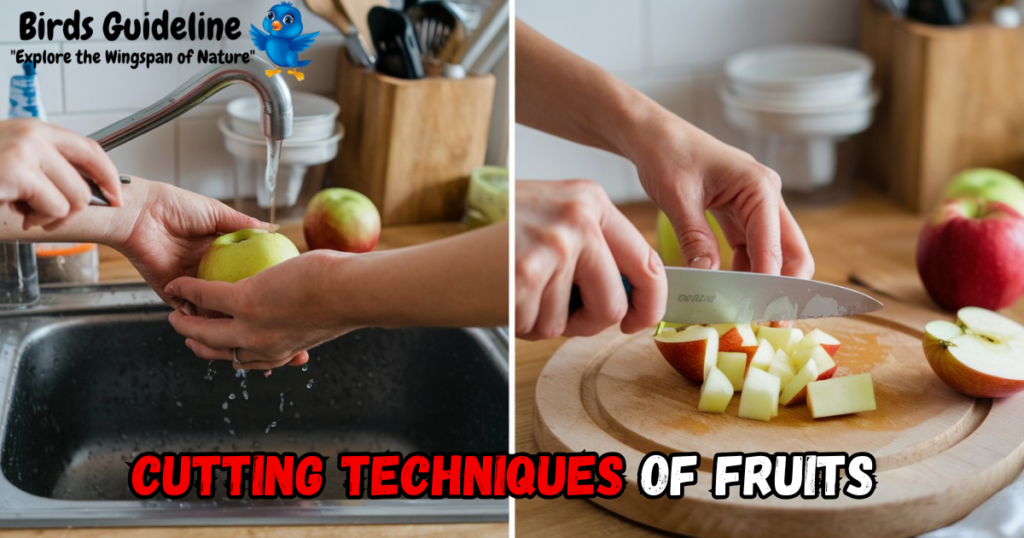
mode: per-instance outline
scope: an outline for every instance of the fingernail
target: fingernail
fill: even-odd
[[[699,256],[691,259],[687,261],[687,266],[691,268],[702,269],[711,269],[711,261],[710,257],[703,256]]]
[[[664,263],[658,252],[651,248],[649,256],[649,265],[653,273],[659,274],[663,271],[664,267]]]

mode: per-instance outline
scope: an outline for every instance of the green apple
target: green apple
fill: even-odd
[[[1013,175],[1000,170],[988,168],[976,168],[962,171],[954,176],[945,193],[945,199],[970,197],[1007,204],[1018,212],[1024,215],[1024,182]]]
[[[666,266],[686,266],[686,261],[683,257],[677,236],[671,223],[668,218],[663,212],[659,211],[657,225],[657,250]],[[706,217],[711,228],[715,235],[719,245],[720,265],[721,269],[728,269],[732,267],[733,251],[725,237],[718,222],[710,212],[705,212]]]
[[[342,188],[328,188],[318,193],[309,203],[303,222],[304,237],[310,250],[327,249],[356,253],[370,252],[376,245],[381,232],[381,218],[376,206],[368,197],[356,191]]]
[[[256,274],[265,269],[299,255],[298,248],[283,234],[256,229],[244,229],[217,237],[204,254],[198,268],[198,278],[210,281],[220,281],[233,283]]]

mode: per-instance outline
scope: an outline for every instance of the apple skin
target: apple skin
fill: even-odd
[[[353,253],[369,252],[376,246],[381,232],[381,220],[378,210],[369,198],[358,192],[349,189],[337,188],[328,188],[319,192],[309,203],[303,220],[303,229],[306,242],[310,250],[327,249]]]
[[[747,361],[748,367],[757,349],[757,345],[747,346],[743,346],[743,338],[738,329],[733,327],[719,337],[719,352],[739,352],[747,354]]]
[[[976,168],[964,170],[955,175],[945,192],[944,196],[945,200],[960,198],[975,198],[1007,204],[1019,213],[1024,214],[1024,182],[1012,174],[997,169],[987,168]]]
[[[256,229],[244,229],[217,237],[202,256],[198,269],[197,278],[209,281],[217,281],[233,283],[256,274],[265,269],[299,255],[298,248],[283,234]]]
[[[953,389],[965,395],[984,398],[996,398],[1010,396],[1024,390],[1024,380],[1016,380],[996,377],[978,371],[964,364],[950,354],[944,342],[934,336],[926,334],[923,344],[924,351],[930,366],[940,379]]]
[[[677,371],[688,379],[696,383],[704,383],[704,358],[709,344],[709,340],[695,340],[693,341],[671,343],[667,342],[655,341],[658,349],[669,364]]]
[[[945,203],[925,226],[919,238],[916,260],[919,274],[928,293],[939,306],[951,312],[966,306],[975,306],[997,311],[1013,304],[1024,290],[1024,218],[1008,205],[997,202],[986,202],[970,199],[959,199]]]

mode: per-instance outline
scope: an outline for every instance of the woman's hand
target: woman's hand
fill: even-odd
[[[186,345],[199,357],[210,360],[234,360],[233,349],[237,348],[238,368],[266,370],[286,365],[301,365],[308,361],[308,349],[360,327],[335,315],[334,308],[339,302],[344,303],[343,290],[325,296],[325,290],[335,289],[331,280],[344,282],[347,268],[358,256],[318,249],[286,261],[236,283],[212,282],[186,277],[175,280],[166,287],[165,294],[193,304],[202,310],[216,311],[229,317],[206,317],[192,314],[187,308],[179,308],[170,315],[169,320],[176,330],[186,338]],[[353,315],[358,309],[358,305],[350,305]]]
[[[733,270],[811,278],[814,272],[814,262],[802,232],[782,199],[778,174],[759,163],[749,154],[723,143],[661,108],[642,128],[645,136],[628,137],[630,146],[623,152],[637,167],[643,187],[672,221],[688,266],[707,269],[719,269],[720,260],[717,240],[705,217],[705,210],[711,210],[734,252]]]
[[[90,204],[91,191],[82,174],[91,178],[113,206],[121,206],[121,187],[116,168],[107,155],[95,141],[54,125],[31,119],[0,120],[0,203],[9,203],[25,217],[22,224],[24,231],[36,225],[48,231],[59,227]]]
[[[562,335],[575,336],[593,335],[612,325],[620,325],[624,333],[638,332],[662,319],[666,302],[667,286],[663,262],[637,230],[611,203],[603,189],[589,181],[516,181],[516,336],[527,339],[544,339]],[[568,312],[573,284],[579,287],[584,307],[574,313]],[[620,273],[632,284],[631,305],[627,298]]]
[[[166,285],[179,276],[196,276],[199,262],[208,247],[218,236],[246,228],[268,228],[269,225],[232,209],[223,203],[192,192],[155,181],[138,180],[134,179],[128,188],[132,191],[133,221],[129,223],[130,232],[126,237],[111,245],[124,254],[165,302],[175,307],[181,306],[180,301],[164,292]]]

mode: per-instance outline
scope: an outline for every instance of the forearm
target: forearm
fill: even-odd
[[[516,21],[516,121],[556,136],[615,153],[629,158],[630,148],[635,138],[645,136],[649,123],[661,121],[669,113],[649,98],[601,68],[559,46],[520,21]]]
[[[0,205],[0,240],[7,241],[48,242],[88,242],[104,244],[117,248],[121,246],[130,234],[141,211],[146,205],[151,185],[149,181],[139,178],[133,178],[131,184],[124,186],[122,190],[122,207],[89,206],[69,219],[58,228],[51,231],[45,231],[37,226],[24,231],[23,227],[24,215],[15,210],[11,204]]]
[[[334,271],[327,278],[335,280],[328,289],[347,289],[344,300],[335,304],[340,319],[358,316],[362,325],[384,327],[435,326],[458,327],[508,325],[508,272],[509,228],[506,222],[419,246],[360,255],[352,266],[352,271]]]

